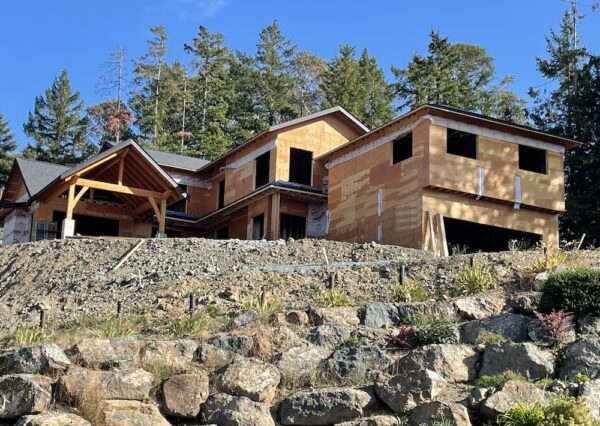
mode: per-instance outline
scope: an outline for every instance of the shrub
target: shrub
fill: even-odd
[[[534,316],[538,319],[543,336],[545,340],[552,344],[559,344],[564,342],[567,336],[568,331],[572,328],[574,323],[573,319],[574,317],[572,313],[562,311],[553,311],[547,315],[534,310]]]
[[[532,273],[536,274],[542,272],[549,270],[559,265],[564,264],[567,260],[567,254],[560,252],[554,252],[544,256],[540,259],[535,262],[532,267]]]
[[[356,347],[360,346],[361,342],[361,340],[359,336],[354,335],[354,336],[349,337],[343,344],[343,346],[348,347]]]
[[[30,328],[18,328],[12,337],[12,339],[16,345],[22,346],[39,343],[41,343],[46,339],[39,327],[32,327]]]
[[[507,371],[501,374],[487,375],[483,375],[474,381],[474,386],[481,388],[500,388],[507,382],[511,380],[524,381],[528,380],[522,375],[511,371]]]
[[[332,289],[319,292],[317,298],[317,302],[320,307],[326,307],[324,308],[335,307],[346,306],[350,304],[350,299],[348,295],[344,291]]]
[[[505,338],[501,335],[491,332],[484,330],[478,335],[478,336],[476,340],[476,344],[482,344],[486,345],[497,344],[501,343],[505,341]]]
[[[572,312],[577,316],[593,315],[596,316],[600,315],[600,270],[584,268],[579,268],[551,274],[544,286],[539,306],[541,312],[549,313],[554,310]]]
[[[132,336],[140,334],[141,330],[140,324],[138,322],[130,320],[126,318],[120,318],[112,317],[114,318],[109,318],[99,325],[98,329],[94,330],[93,333],[96,337],[107,338],[114,338],[119,337]]]
[[[415,330],[412,326],[407,326],[403,325],[398,328],[398,332],[395,334],[390,333],[385,336],[385,339],[389,345],[403,349],[414,349],[417,345],[417,336]]]
[[[592,378],[588,375],[580,372],[576,372],[571,378],[571,381],[575,383],[580,384],[587,382],[589,382],[591,379]]]
[[[455,343],[457,339],[454,321],[454,318],[444,317],[440,315],[431,315],[427,316],[423,315],[417,315],[409,319],[414,328],[417,342],[422,345],[434,344]]]
[[[496,285],[496,280],[493,274],[486,268],[475,265],[466,268],[456,274],[453,280],[453,284],[452,293],[456,296],[465,295],[469,295],[483,292],[492,288]]]
[[[430,295],[428,290],[421,282],[413,280],[408,280],[401,284],[396,286],[393,291],[392,297],[394,301],[402,303],[409,303],[422,302],[428,300]]]
[[[510,408],[505,414],[498,419],[498,423],[502,425],[509,426],[566,426],[570,425],[577,426],[592,426],[596,425],[584,400],[562,395],[551,400],[547,404],[543,405],[539,403],[531,404],[525,404],[519,403]]]
[[[180,317],[175,319],[168,324],[167,330],[169,335],[173,337],[192,336],[199,337],[208,329],[208,322],[204,316],[200,315],[188,316],[190,315],[183,315]]]
[[[511,426],[546,426],[544,410],[541,404],[537,403],[532,404],[518,403],[513,406],[503,415],[498,420],[499,425]]]
[[[281,307],[280,304],[274,301],[265,293],[261,291],[261,294],[255,296],[248,301],[245,306],[245,310],[248,311],[254,310],[261,317],[269,317],[274,314],[280,311]]]

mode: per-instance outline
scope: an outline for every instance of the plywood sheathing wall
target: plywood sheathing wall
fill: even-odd
[[[423,121],[413,131],[413,157],[399,163],[392,164],[392,142],[386,143],[359,156],[332,167],[329,171],[329,199],[328,204],[331,215],[328,239],[358,242],[366,242],[378,239],[378,226],[381,225],[381,240],[385,243],[420,248],[421,240],[422,191],[428,171],[428,161],[429,121]],[[366,144],[408,125],[404,122],[393,125],[382,135],[377,138],[367,139]],[[378,190],[383,189],[381,215],[378,214]]]

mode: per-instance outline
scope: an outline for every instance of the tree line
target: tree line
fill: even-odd
[[[389,80],[375,57],[350,45],[341,45],[335,57],[328,61],[308,51],[302,50],[284,35],[276,20],[260,31],[255,53],[250,54],[228,48],[223,34],[212,33],[204,26],[199,27],[197,35],[182,47],[190,64],[168,60],[169,38],[163,26],[151,27],[146,53],[128,62],[122,48],[117,49],[103,65],[104,72],[98,84],[98,93],[105,95],[105,101],[86,107],[79,92],[71,88],[68,73],[65,69],[44,93],[35,98],[33,108],[23,126],[29,141],[20,156],[62,164],[74,164],[94,154],[102,142],[134,139],[146,147],[214,159],[269,126],[339,104],[369,127],[374,128],[392,119],[399,111],[429,103],[447,105],[522,124],[531,124],[543,130],[585,141],[584,147],[566,153],[567,213],[562,220],[563,235],[571,238],[586,232],[591,240],[600,239],[600,144],[600,57],[581,46],[575,29],[581,15],[574,7],[566,10],[559,30],[548,35],[546,55],[536,58],[538,70],[545,84],[529,90],[532,107],[510,89],[513,76],[497,76],[493,59],[482,46],[454,42],[432,29],[426,54],[415,53],[405,67],[392,66]],[[5,183],[16,141],[0,112],[0,187]]]

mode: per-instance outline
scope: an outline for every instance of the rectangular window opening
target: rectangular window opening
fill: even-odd
[[[299,239],[305,238],[306,234],[306,217],[298,216],[287,214],[282,213],[280,217],[280,238],[287,240],[288,238]]]
[[[219,183],[218,193],[218,197],[217,208],[219,209],[224,207],[225,180],[221,180]]]
[[[477,136],[474,134],[448,128],[447,131],[447,153],[464,157],[475,159],[477,159]]]
[[[295,148],[290,148],[289,180],[289,182],[305,185],[311,185],[312,171],[312,164],[313,152]]]
[[[168,210],[181,213],[187,213],[187,197],[174,203],[168,207]],[[180,183],[179,188],[181,192],[187,195],[188,188],[187,185],[181,185]]]
[[[412,138],[412,132],[393,141],[393,164],[397,163],[412,157],[413,153]]]
[[[229,239],[229,226],[226,226],[221,228],[216,231],[216,239],[221,239],[219,240],[225,239]]]
[[[265,185],[269,182],[270,156],[270,151],[263,154],[256,158],[255,163],[255,189]]]
[[[519,145],[519,169],[533,172],[543,174],[547,174],[547,158],[546,151],[542,149]]]
[[[264,214],[259,215],[252,218],[252,239],[255,240],[260,240],[264,238],[265,238],[264,227]]]

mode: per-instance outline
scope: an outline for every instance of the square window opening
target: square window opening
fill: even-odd
[[[221,239],[219,240],[225,239],[229,239],[229,226],[224,226],[216,231],[216,239]]]
[[[412,138],[412,132],[393,141],[393,164],[397,163],[412,157],[413,153]]]
[[[547,174],[547,158],[546,151],[542,149],[519,145],[519,169],[533,172],[543,174]]]
[[[290,148],[289,180],[289,182],[305,185],[311,185],[312,177],[312,164],[313,152],[295,148]]]
[[[286,240],[289,238],[300,239],[305,238],[306,234],[306,219],[305,217],[293,215],[282,213],[280,217],[280,238]]]
[[[447,153],[473,159],[477,159],[477,136],[474,134],[453,129],[447,128]]]

